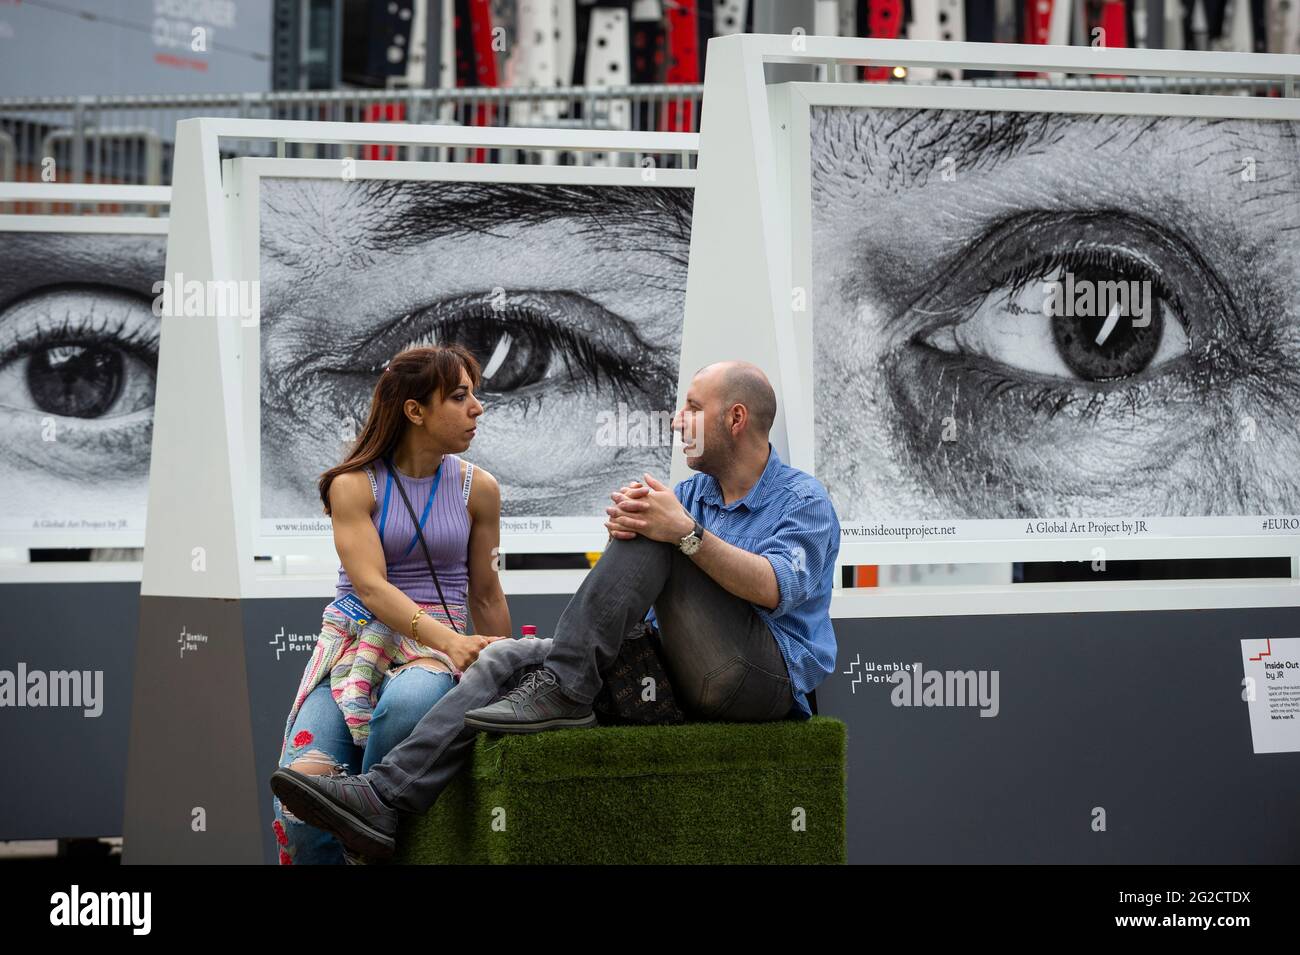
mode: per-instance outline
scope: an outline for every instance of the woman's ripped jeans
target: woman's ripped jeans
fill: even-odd
[[[369,736],[364,749],[355,745],[327,680],[315,688],[307,697],[295,719],[280,767],[292,766],[305,774],[354,774],[366,771],[406,738],[420,720],[456,683],[450,673],[410,664],[383,678],[369,725]],[[274,799],[275,831],[281,864],[341,864],[346,861],[337,839],[331,834],[304,823],[284,811],[278,799]]]

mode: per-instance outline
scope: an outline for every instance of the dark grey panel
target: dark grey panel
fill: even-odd
[[[0,709],[8,766],[22,772],[23,784],[4,787],[0,794],[0,840],[114,836],[121,835],[125,773],[132,694],[133,665],[139,610],[139,583],[130,582],[19,583],[0,585],[0,603],[5,609],[0,652],[0,669],[16,673],[20,661],[28,671],[85,671],[101,673],[99,715],[86,717],[87,707],[17,707]]]
[[[1293,635],[1300,628],[1300,609],[1195,611],[836,621],[840,650],[837,671],[819,690],[820,711],[849,723],[849,860],[856,862],[1023,862],[1244,863],[1300,861],[1300,815],[1293,809],[1300,786],[1300,755],[1253,755],[1241,684],[1240,638]],[[285,719],[309,651],[319,624],[323,599],[229,602],[145,599],[133,734],[127,808],[127,861],[273,861],[268,777],[277,760]],[[860,664],[921,661],[926,669],[999,670],[998,717],[982,719],[977,708],[892,706],[889,683],[852,685],[845,671],[855,658]],[[56,623],[70,626],[87,607],[130,613],[102,592],[34,602],[18,615],[13,640],[33,629],[27,622],[59,605]],[[552,634],[567,595],[511,597],[512,621]],[[93,781],[60,779],[60,792],[79,796],[24,810],[37,822],[93,811],[104,796],[84,797]],[[176,646],[181,626],[209,635],[209,642],[182,659]],[[50,754],[77,741],[46,735],[33,764],[50,768]],[[189,810],[196,804],[208,808],[208,832],[191,832]],[[43,656],[43,669],[72,668],[83,657]],[[105,662],[105,721],[115,703],[109,662]],[[1107,832],[1092,832],[1092,809],[1101,806],[1107,813]],[[59,821],[48,826],[50,836],[78,832]],[[113,759],[103,755],[102,772],[112,772]]]
[[[252,775],[252,741],[240,602],[232,600],[142,596],[126,788],[124,831],[124,863],[255,863],[260,861],[258,799]],[[206,831],[195,831],[191,826],[195,807],[206,810]]]
[[[821,713],[844,719],[849,727],[849,857],[851,862],[1300,863],[1300,754],[1254,755],[1242,686],[1241,639],[1293,635],[1300,631],[1300,609],[1262,609],[1212,611],[999,616],[835,621],[840,648],[837,669],[818,692]],[[995,718],[979,717],[977,708],[895,708],[889,683],[857,684],[845,672],[854,662],[922,662],[926,669],[999,670],[1000,712]],[[1106,810],[1107,832],[1091,831],[1093,807]]]

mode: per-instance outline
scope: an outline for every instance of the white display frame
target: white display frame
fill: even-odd
[[[694,189],[695,170],[409,161],[405,162],[356,160],[349,168],[349,181],[477,182],[482,183]],[[280,520],[302,520],[298,517],[264,518],[261,511],[261,369],[260,318],[259,314],[243,328],[242,395],[246,492],[251,509],[254,553],[272,556],[298,555],[337,560],[330,531],[311,534],[267,534],[267,524]],[[260,203],[262,179],[340,179],[339,160],[246,157],[223,161],[223,179],[237,188],[226,198],[230,219],[238,233],[239,260],[234,263],[240,280],[260,281]],[[550,521],[553,531],[533,533],[508,529],[509,518],[502,517],[501,553],[577,553],[603,550],[608,538],[603,516],[538,515],[525,520]]]
[[[807,290],[806,310],[788,315],[798,354],[797,377],[808,394],[797,421],[791,421],[790,464],[816,475],[813,388],[815,384],[813,332],[816,319],[811,256],[811,112],[815,107],[886,108],[1251,119],[1300,123],[1300,99],[1247,98],[1227,96],[863,84],[789,83],[774,97],[773,115],[780,117],[789,158],[792,285]],[[888,540],[869,543],[843,536],[840,557],[846,563],[943,563],[1038,560],[1135,560],[1146,559],[1278,556],[1300,553],[1300,538],[1292,532],[1242,533],[1242,525],[1269,518],[1298,516],[1281,514],[1203,517],[1153,517],[1138,514],[1129,516],[1150,521],[1155,532],[1146,537],[1064,537],[994,536],[945,542]],[[963,520],[926,520],[900,517],[884,519],[884,523],[931,527]],[[964,523],[1023,525],[1031,521],[1089,519],[1042,515],[1029,518]],[[1233,529],[1215,534],[1215,526]]]
[[[725,357],[749,360],[768,370],[778,393],[778,413],[770,440],[785,461],[811,462],[811,382],[807,380],[792,305],[794,282],[791,234],[794,230],[791,172],[790,85],[815,85],[821,97],[840,86],[862,90],[863,83],[837,84],[841,69],[869,65],[1062,74],[1192,77],[1266,80],[1280,84],[1288,101],[1294,96],[1300,56],[1259,54],[821,37],[798,35],[736,35],[711,39],[704,88],[708,120],[702,125],[679,391],[683,395],[696,368]],[[1206,590],[1204,600],[1188,595],[1189,582],[1109,582],[1080,588],[1067,584],[1046,586],[890,588],[837,593],[835,616],[874,616],[971,612],[1024,612],[1180,609],[1201,606],[1292,605],[1300,602],[1300,538],[1205,537],[1193,552],[1185,539],[1141,543],[1107,540],[1105,558],[1290,556],[1292,580],[1232,581]],[[961,548],[923,543],[889,546],[842,539],[837,564],[1004,562],[1018,560],[1093,560],[1094,539],[1045,541],[1029,556],[1019,542],[998,546],[976,543]],[[767,84],[767,64],[821,65],[829,81],[821,84]],[[1021,90],[989,88],[980,93],[1010,103]],[[689,476],[684,460],[674,455],[673,481]],[[898,96],[920,93],[925,87],[909,84]],[[1256,100],[1231,96],[1233,108]],[[1199,101],[1208,97],[1180,94],[1180,98]],[[1171,95],[1126,93],[1097,95]]]
[[[46,232],[84,234],[112,234],[167,235],[169,226],[166,217],[62,215],[15,214],[0,214],[0,232]],[[0,194],[0,202],[5,201]]]
[[[169,225],[167,216],[124,215],[17,214],[0,214],[0,233],[38,233],[167,236]],[[0,183],[0,204],[14,202],[84,203],[88,205],[107,204],[148,204],[166,209],[170,201],[170,188],[120,185],[40,183]],[[144,546],[148,517],[147,508],[141,526],[119,530],[58,529],[39,531],[0,530],[0,547],[25,549],[58,548],[139,548]],[[54,564],[33,565],[35,578],[61,579]],[[52,568],[48,576],[40,567]]]
[[[250,462],[244,408],[247,391],[248,330],[240,320],[206,316],[163,317],[149,500],[142,595],[233,599],[264,597],[277,590],[263,578],[280,578],[294,555],[258,562],[249,476]],[[352,145],[387,144],[420,147],[465,147],[682,156],[684,167],[699,148],[696,134],[580,130],[200,118],[177,122],[171,209],[172,222],[185,224],[169,232],[166,275],[202,282],[238,280],[246,264],[241,231],[234,218],[240,186],[231,175],[223,178],[220,140]],[[409,160],[380,161],[398,172],[415,164]],[[588,549],[553,540],[553,549]],[[603,167],[583,167],[584,173],[614,172]],[[340,173],[342,160],[314,160],[332,164]],[[502,542],[506,549],[521,547],[520,541]],[[326,537],[311,544],[319,554]],[[663,176],[672,170],[659,168],[652,175]],[[637,177],[650,169],[634,166]],[[367,161],[351,160],[362,171]]]

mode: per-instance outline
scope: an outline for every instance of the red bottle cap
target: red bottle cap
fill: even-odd
[[[521,637],[535,637],[537,634],[537,627],[534,625],[521,625]]]

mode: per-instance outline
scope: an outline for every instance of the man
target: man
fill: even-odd
[[[335,832],[348,850],[371,860],[391,856],[398,812],[422,813],[431,806],[471,750],[476,732],[523,733],[596,724],[591,704],[601,685],[600,673],[615,659],[625,634],[651,612],[675,693],[693,717],[723,721],[763,721],[810,715],[806,695],[833,669],[836,647],[828,611],[840,528],[825,488],[808,474],[783,464],[767,439],[776,411],[776,396],[761,369],[744,362],[709,365],[696,375],[672,427],[682,434],[688,465],[699,473],[670,490],[651,476],[615,491],[606,524],[612,540],[561,616],[551,640],[501,640],[484,649],[462,679],[382,762],[360,776],[308,776],[283,768],[272,776],[272,789],[291,812],[308,823]]]

